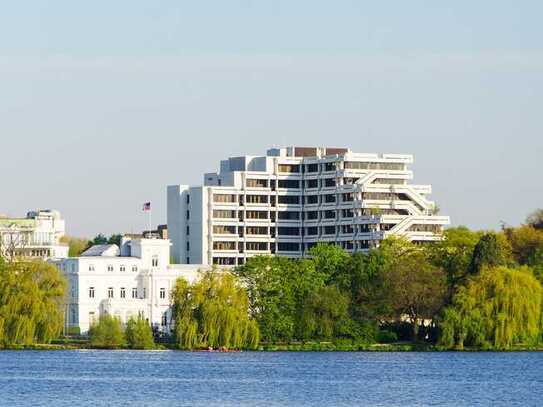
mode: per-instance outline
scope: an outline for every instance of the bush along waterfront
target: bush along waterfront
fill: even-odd
[[[155,345],[152,330],[148,322],[141,316],[130,318],[124,330],[119,318],[106,314],[101,316],[96,324],[92,325],[89,333],[90,345],[91,348],[105,349],[120,349],[124,348],[144,350],[154,349]]]

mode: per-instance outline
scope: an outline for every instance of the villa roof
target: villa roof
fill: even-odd
[[[91,247],[81,254],[81,257],[95,257],[99,256],[106,257],[116,257],[120,255],[120,251],[118,246],[114,244],[106,244],[104,245],[95,245]]]

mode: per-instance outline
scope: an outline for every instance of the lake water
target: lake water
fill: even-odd
[[[249,352],[233,354],[174,352],[88,351],[17,352],[4,351],[0,353],[0,405],[13,407],[24,406],[260,406],[432,406],[543,406],[543,353],[253,353]]]

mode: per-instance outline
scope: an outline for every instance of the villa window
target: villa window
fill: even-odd
[[[166,297],[166,289],[164,288],[160,288],[160,292],[159,295],[160,299],[165,299]]]
[[[89,265],[89,271],[95,271],[94,265],[90,264],[92,265]]]
[[[124,298],[122,299],[126,298],[126,291],[124,287],[120,289],[120,298]]]
[[[122,272],[126,271],[126,266],[122,265],[120,267],[120,271]]]
[[[93,287],[89,287],[89,298],[94,298],[95,296],[95,288]]]
[[[157,256],[153,256],[152,261],[152,267],[158,267],[159,261],[158,263],[158,258]]]
[[[137,288],[132,288],[132,298],[135,299],[138,297],[138,293]]]
[[[113,287],[109,287],[108,290],[108,298],[114,298],[114,292]]]
[[[107,268],[108,272],[113,272],[114,270],[114,269],[113,265],[108,265]]]
[[[132,271],[135,272],[139,271],[138,270],[138,267],[135,265],[132,266]]]

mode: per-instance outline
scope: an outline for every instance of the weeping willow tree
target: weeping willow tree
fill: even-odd
[[[16,262],[7,264],[0,260],[0,346],[25,345],[31,345],[37,343],[49,343],[62,332],[64,317],[65,281],[56,267],[43,262]]]
[[[522,267],[518,269],[510,269],[502,266],[495,268],[484,268],[480,274],[472,278],[466,286],[461,288],[453,299],[453,305],[445,309],[441,327],[441,345],[450,348],[462,349],[465,345],[488,349],[505,350],[510,349],[516,344],[536,345],[541,339],[542,306],[543,288],[527,267]]]
[[[177,345],[183,349],[189,349],[209,347],[222,347],[238,349],[244,348],[255,349],[259,343],[259,332],[257,324],[249,315],[249,302],[246,292],[237,284],[234,275],[209,271],[202,274],[200,281],[191,286],[183,279],[179,279],[172,294],[173,302],[173,316],[175,320],[175,330]]]

